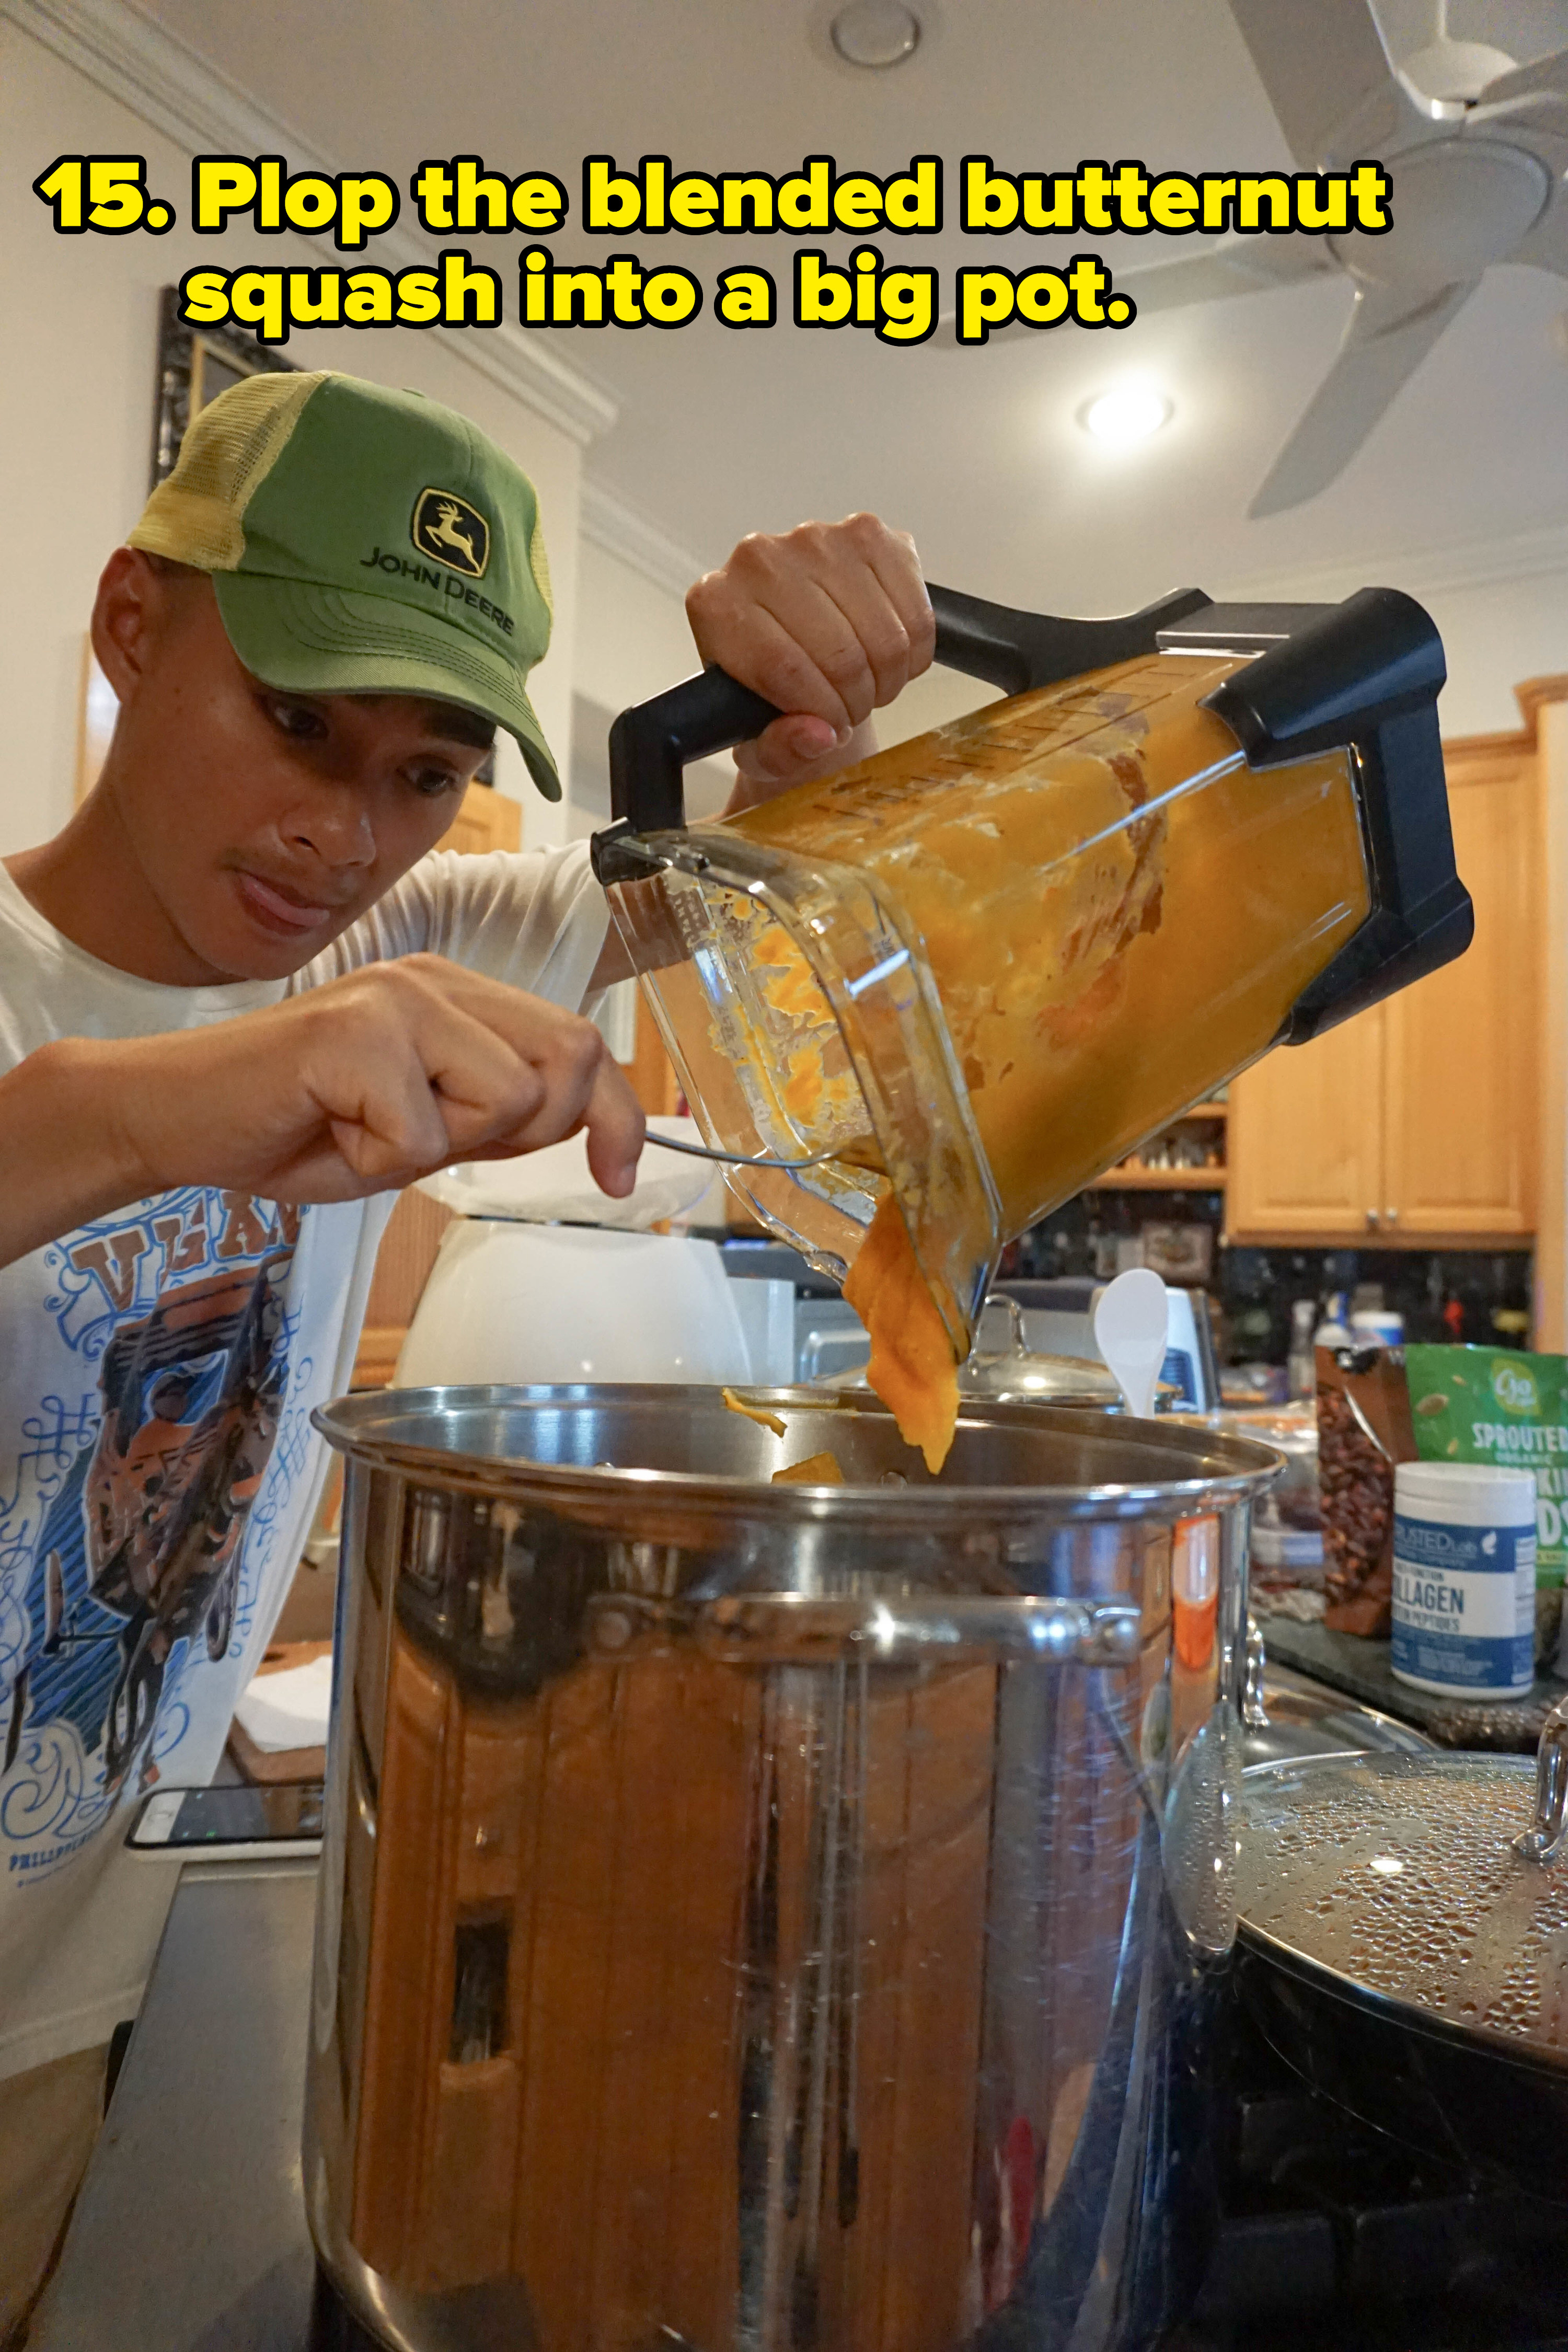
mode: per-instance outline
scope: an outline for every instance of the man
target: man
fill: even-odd
[[[347,1386],[385,1205],[354,1196],[469,1146],[532,1149],[588,1125],[594,1172],[611,1192],[630,1189],[641,1118],[579,1005],[623,968],[584,851],[429,858],[499,725],[513,734],[541,790],[560,791],[525,686],[549,639],[548,577],[531,486],[472,425],[419,397],[324,374],[256,376],[206,409],[98,591],[92,640],[121,712],[100,785],[58,836],[0,869],[0,1069],[81,1132],[82,1041],[143,1041],[149,1103],[197,1078],[157,1064],[153,1040],[253,1016],[255,1038],[285,999],[317,996],[315,1044],[334,1035],[340,1066],[300,1153],[336,1151],[353,1180],[324,1196],[255,1155],[225,1162],[230,1184],[141,1121],[106,1121],[58,1223],[0,1276],[0,2232],[52,2127],[37,2123],[52,2063],[70,2071],[78,2128],[42,2202],[46,2222],[80,2156],[95,2049],[133,2005],[148,1954],[148,1917],[128,1932],[121,1801],[151,1783],[205,1780],[293,1572],[323,1475],[310,1410]],[[931,658],[932,623],[911,544],[863,517],[743,545],[688,599],[697,646],[786,713],[739,755],[738,806],[858,755],[864,721]],[[468,1022],[416,1071],[362,1027],[388,991],[432,990]],[[0,2327],[26,2305],[47,2231],[35,2215],[29,2244],[0,2242]],[[501,1035],[426,958],[437,956],[517,992]],[[353,1031],[361,1087],[342,1108],[342,1045]],[[29,2116],[22,2172],[5,2165],[17,2115]],[[147,1171],[149,1196],[121,1210],[128,1169]],[[193,1545],[192,1511],[206,1512],[211,1545]]]

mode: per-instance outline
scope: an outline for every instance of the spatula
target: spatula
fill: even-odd
[[[1129,1414],[1142,1418],[1150,1416],[1167,1349],[1169,1310],[1166,1286],[1160,1276],[1149,1268],[1133,1268],[1117,1276],[1104,1290],[1093,1313],[1094,1337],[1104,1360],[1118,1382]]]

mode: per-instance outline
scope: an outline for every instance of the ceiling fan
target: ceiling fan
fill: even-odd
[[[1337,478],[1494,262],[1525,263],[1568,277],[1568,47],[1522,65],[1507,50],[1510,0],[1497,0],[1499,43],[1450,37],[1447,0],[1403,0],[1399,64],[1366,0],[1228,0],[1299,168],[1328,171],[1375,157],[1391,173],[1393,229],[1381,236],[1228,236],[1169,261],[1116,275],[1144,313],[1340,274],[1352,285],[1355,298],[1339,352],[1248,509],[1254,518],[1279,512],[1311,498]],[[1393,17],[1397,0],[1383,0],[1385,21]]]

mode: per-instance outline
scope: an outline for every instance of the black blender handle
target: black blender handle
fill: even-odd
[[[1158,633],[1212,601],[1200,590],[1179,591],[1135,614],[1102,621],[1027,614],[929,583],[928,591],[936,624],[935,660],[1014,695],[1155,650]],[[596,847],[621,834],[672,830],[684,825],[683,772],[686,765],[752,739],[782,713],[773,705],[713,666],[616,719],[608,740],[614,829],[596,837],[595,865],[605,880]]]

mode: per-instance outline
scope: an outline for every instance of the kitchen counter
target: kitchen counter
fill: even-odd
[[[1392,1671],[1390,1642],[1332,1632],[1321,1624],[1272,1613],[1258,1617],[1269,1662],[1299,1671],[1380,1711],[1418,1727],[1442,1746],[1533,1753],[1546,1713],[1568,1693],[1568,1683],[1552,1676],[1539,1676],[1531,1693],[1518,1701],[1474,1700],[1424,1692],[1395,1680]]]
[[[302,2205],[300,2152],[316,1874],[310,1861],[188,1864],[183,1874],[142,2006],[53,2283],[29,2336],[28,2352],[306,2352],[315,2265]]]

